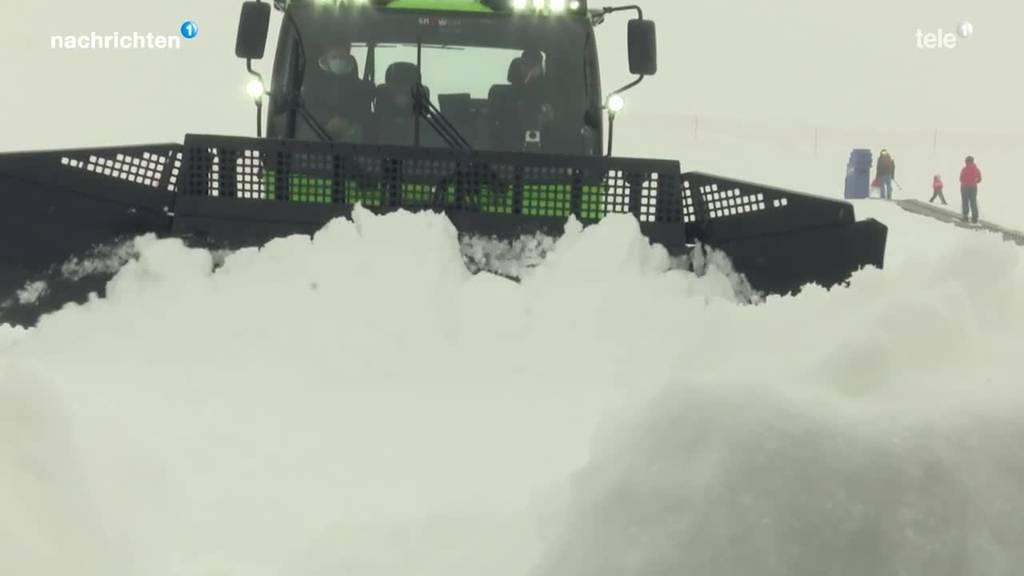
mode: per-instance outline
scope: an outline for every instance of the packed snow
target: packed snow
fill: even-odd
[[[486,244],[464,247],[444,216],[357,212],[354,222],[337,220],[313,237],[292,237],[222,257],[168,240],[140,238],[104,298],[48,315],[34,330],[0,327],[0,573],[9,574],[288,576],[355,574],[598,576],[604,574],[927,575],[1016,574],[1024,561],[1024,398],[1019,375],[1024,316],[1022,250],[992,234],[955,228],[874,201],[857,204],[859,217],[875,216],[890,226],[887,269],[859,272],[848,289],[807,288],[800,296],[750,304],[734,278],[712,266],[701,278],[679,269],[661,248],[647,243],[630,217],[615,217],[555,242],[525,240],[521,267],[505,252],[497,252],[522,281],[467,270],[464,251],[488,260]]]

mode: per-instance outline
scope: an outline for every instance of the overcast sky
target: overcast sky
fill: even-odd
[[[638,116],[667,117],[694,113],[757,120],[782,120],[856,129],[928,128],[1024,131],[1024,80],[1022,74],[1024,6],[1004,0],[858,0],[640,0],[659,26],[661,71],[629,96],[629,112]],[[185,132],[251,134],[254,110],[244,93],[245,67],[232,55],[240,1],[230,0],[94,0],[87,2],[39,0],[30,3],[1,0],[10,7],[0,45],[7,70],[0,101],[6,118],[0,131],[0,150],[13,150],[180,140]],[[121,32],[174,34],[186,18],[199,24],[199,36],[173,51],[71,51],[50,49],[51,35]],[[628,80],[625,61],[625,19],[622,15],[599,29],[606,89]],[[951,49],[919,49],[915,33],[954,29],[964,20],[973,23],[975,33]]]

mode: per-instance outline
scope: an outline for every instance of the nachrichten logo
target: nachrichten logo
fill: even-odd
[[[108,33],[90,32],[85,34],[55,35],[50,36],[50,49],[66,50],[176,50],[182,47],[182,39],[189,40],[195,39],[199,34],[199,26],[193,20],[186,20],[180,26],[177,34],[161,35],[161,34],[133,32],[126,33],[118,32]]]

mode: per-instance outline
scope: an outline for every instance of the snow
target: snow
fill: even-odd
[[[581,232],[577,227],[552,247],[537,239],[523,242],[522,282],[467,271],[456,233],[443,216],[357,212],[354,222],[335,221],[311,239],[297,236],[223,257],[170,242],[141,237],[104,298],[48,316],[33,330],[0,327],[0,569],[4,573],[149,575],[494,574],[1012,574],[1024,560],[1024,453],[1024,393],[1019,388],[1019,352],[1024,326],[1024,269],[1020,248],[991,235],[930,221],[880,202],[861,202],[858,217],[875,216],[890,226],[887,269],[859,272],[849,289],[810,288],[797,298],[772,298],[753,306],[732,277],[712,267],[702,278],[680,270],[662,249],[650,246],[629,217],[616,217]],[[480,256],[494,250],[484,243],[469,250]]]

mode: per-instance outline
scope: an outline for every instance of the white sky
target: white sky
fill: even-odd
[[[1024,85],[1017,60],[1024,50],[1019,28],[1024,11],[1020,4],[996,0],[961,1],[923,0],[838,2],[810,0],[687,0],[640,0],[659,25],[661,73],[629,96],[632,114],[651,117],[703,114],[753,120],[796,121],[851,129],[940,128],[953,130],[1024,131],[1024,115],[1019,114]],[[0,50],[6,55],[7,77],[0,98],[6,118],[0,137],[0,151],[179,140],[185,132],[251,134],[254,112],[242,89],[246,76],[233,51],[240,1],[182,0],[171,3],[152,0],[97,0],[90,2],[39,0],[5,12],[18,23],[0,35]],[[173,34],[186,18],[198,22],[200,37],[171,52],[60,51],[50,49],[51,34],[131,32]],[[606,90],[626,82],[624,14],[600,29]],[[916,30],[952,29],[964,19],[974,23],[976,34],[952,50],[927,51],[916,48]]]

